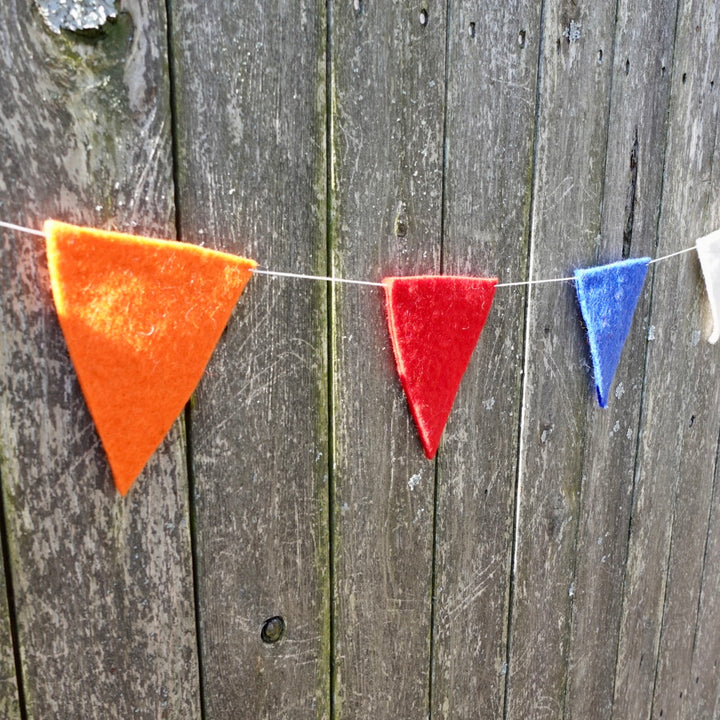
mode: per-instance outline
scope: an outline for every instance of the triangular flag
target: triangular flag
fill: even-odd
[[[413,277],[391,277],[383,279],[385,289],[388,324],[399,376],[415,421],[426,456],[432,460],[435,455],[461,380],[483,328],[492,304],[497,278],[484,278],[449,276],[417,276]]]
[[[642,289],[650,258],[639,258],[626,260],[606,265],[574,271],[577,295],[588,335],[599,405],[604,408],[607,404],[609,390],[621,355],[622,349],[630,329],[633,315]]]
[[[192,245],[82,228],[50,220],[44,225],[52,290],[59,321],[88,406],[109,459],[117,489],[124,496],[181,411],[201,377],[214,348],[256,264],[250,260]]]
[[[715,344],[720,338],[720,229],[697,240],[696,246],[706,285],[713,321],[713,331],[708,342]]]

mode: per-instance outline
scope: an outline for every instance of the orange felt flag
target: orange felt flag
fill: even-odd
[[[77,227],[48,219],[44,226],[52,290],[59,320],[84,395],[109,460],[117,489],[124,496],[184,407],[195,388],[256,263],[251,260],[187,244]]]

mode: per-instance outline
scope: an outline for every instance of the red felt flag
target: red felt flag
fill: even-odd
[[[460,383],[481,333],[492,304],[498,278],[483,278],[452,276],[414,276],[384,278],[388,323],[398,372],[427,457],[432,459],[435,455]]]
[[[116,487],[124,496],[181,411],[199,381],[235,305],[251,275],[255,261],[186,244],[77,227],[50,220],[44,225],[52,290],[59,319],[80,384],[112,468]]]

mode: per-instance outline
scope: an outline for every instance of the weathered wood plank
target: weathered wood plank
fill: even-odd
[[[0,716],[9,720],[17,720],[21,717],[20,712],[20,702],[18,690],[18,681],[15,664],[13,639],[12,635],[8,591],[4,558],[0,557],[0,619]],[[2,446],[0,446],[0,468],[2,463]]]
[[[718,465],[720,458],[720,436],[715,461],[713,486],[702,573],[702,578],[688,683],[691,691],[684,693],[680,716],[708,720],[720,717],[720,683],[717,678],[720,665],[720,633],[716,632],[720,624],[720,546],[720,471]],[[720,187],[720,164],[716,158],[711,167],[710,188]],[[720,39],[716,32],[715,39],[708,43],[710,49],[715,49]],[[715,89],[718,81],[716,76],[711,82],[711,90]],[[703,311],[707,328],[707,305]],[[712,218],[717,223],[718,219],[713,208]],[[717,143],[713,151],[717,153]]]
[[[292,718],[329,717],[329,590],[326,290],[324,284],[259,276],[252,280],[197,392],[192,411],[191,437],[198,588],[205,709],[208,718]],[[290,5],[283,1],[247,4],[178,0],[172,3],[178,125],[178,167],[182,238],[254,257],[268,269],[324,274],[326,261],[325,68],[325,3],[315,0]],[[265,619],[281,615],[286,627],[284,639],[269,645],[260,640]]]
[[[720,624],[720,564],[716,561],[720,554],[720,494],[718,486],[718,469],[716,460],[711,510],[707,530],[707,541],[703,560],[702,583],[700,594],[697,621],[694,628],[692,655],[687,681],[688,689],[680,700],[680,717],[696,718],[698,720],[710,720],[718,717],[720,713],[720,683],[718,683],[718,667],[720,663],[720,633],[716,632]]]
[[[588,406],[595,401],[591,377],[582,364],[587,352],[579,321],[572,283],[533,286],[529,292],[525,379],[521,433],[514,585],[511,622],[507,717],[555,718],[563,714],[567,678],[577,530]],[[532,229],[531,278],[567,277],[575,267],[594,264],[600,228],[612,62],[598,62],[599,48],[611,56],[616,2],[578,4],[564,0],[545,2],[543,17]]]
[[[199,710],[185,461],[180,425],[176,426],[125,499],[115,491],[101,446],[81,395],[53,309],[44,251],[37,239],[3,232],[0,268],[0,434],[3,456],[2,477],[27,717],[197,717]],[[130,0],[120,3],[120,16],[91,37],[70,33],[52,34],[27,2],[11,0],[0,5],[0,61],[2,160],[0,168],[0,207],[4,218],[36,227],[50,214],[72,221],[167,236],[174,234],[164,15],[159,5]]]
[[[623,621],[616,676],[615,717],[683,717],[682,709],[701,688],[691,674],[694,651],[713,646],[714,640],[695,635],[705,561],[720,420],[717,349],[705,343],[709,318],[697,257],[692,253],[656,266],[654,274],[651,326],[643,409],[643,433],[640,444],[624,601]],[[716,6],[701,2],[680,3],[669,120],[669,135],[658,250],[660,255],[690,246],[696,237],[718,227],[720,215],[714,201],[717,185],[717,131],[720,107],[714,86],[718,78],[717,46],[720,30],[720,18]],[[717,673],[709,665],[704,671],[703,703],[717,693]]]
[[[588,404],[575,560],[569,666],[565,711],[567,718],[611,717],[615,671],[622,604],[622,583],[626,561],[636,449],[639,432],[650,291],[648,283],[636,309],[634,322],[614,381],[614,389],[608,408],[600,409],[594,401]],[[602,209],[602,220],[597,259],[604,263],[628,257],[654,256],[661,195],[667,111],[677,0],[653,3],[623,2],[618,7],[613,50],[598,48],[598,61],[612,63],[612,87]]]
[[[332,304],[334,485],[333,492],[334,693],[335,717],[426,717],[428,712],[431,618],[432,537],[435,467],[425,459],[395,371],[380,288],[334,287]],[[334,3],[331,28],[332,116],[332,269],[335,275],[378,281],[384,275],[427,273],[440,270],[445,30],[445,2],[417,4],[403,0],[384,4],[361,1]]]
[[[434,718],[501,718],[504,704],[510,569],[522,370],[525,292],[522,288],[498,289],[492,311],[455,402],[439,461],[435,553],[435,618],[432,697]],[[458,274],[499,274],[502,281],[524,280],[527,270],[540,12],[540,3],[522,0],[505,3],[464,1],[449,3],[449,24],[444,233],[443,250],[444,272]]]

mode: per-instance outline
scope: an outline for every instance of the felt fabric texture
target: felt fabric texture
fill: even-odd
[[[48,219],[44,226],[53,297],[59,320],[85,398],[108,457],[118,492],[125,495],[186,404],[202,375],[213,350],[255,266],[255,261],[187,244],[77,227]]]
[[[398,373],[426,455],[430,460],[435,456],[460,383],[483,328],[492,304],[498,278],[484,278],[453,276],[384,277],[388,324]]]
[[[720,229],[697,240],[696,247],[706,285],[713,321],[713,331],[708,339],[710,343],[715,344],[720,338]]]
[[[626,260],[602,266],[576,270],[574,274],[577,295],[588,336],[598,400],[600,407],[606,407],[610,388],[632,321],[633,316],[644,282],[650,257]]]

